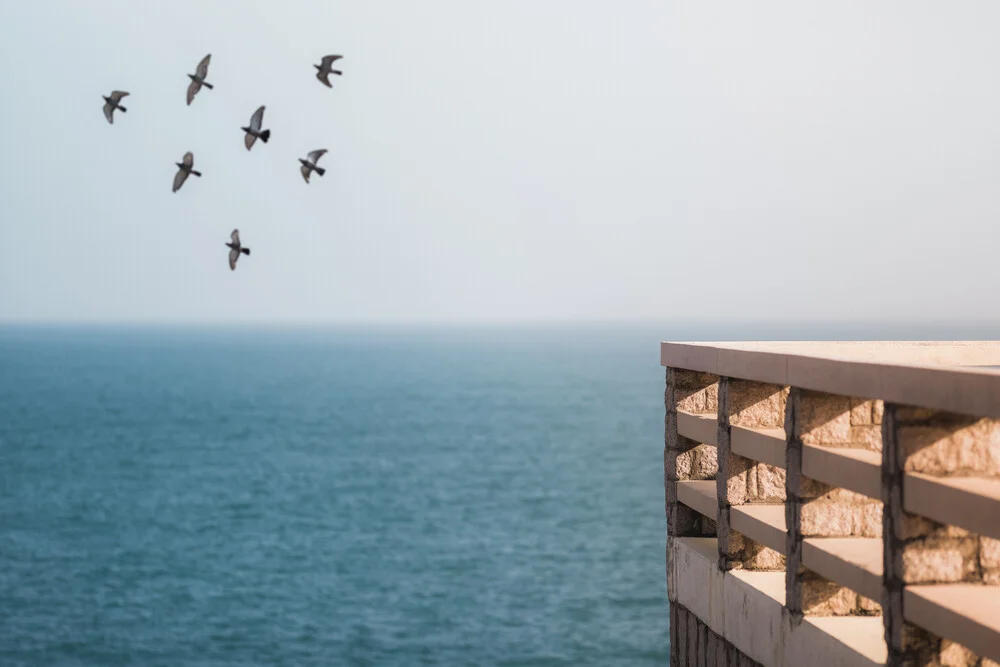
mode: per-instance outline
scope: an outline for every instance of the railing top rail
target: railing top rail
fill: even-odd
[[[1000,341],[779,342],[661,342],[661,364],[665,366],[837,394],[882,400],[982,417],[1000,418],[1000,369],[990,367],[1000,367]]]

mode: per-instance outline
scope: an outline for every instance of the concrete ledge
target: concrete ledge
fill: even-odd
[[[981,656],[1000,661],[1000,588],[973,584],[937,584],[905,587],[903,602],[904,617],[910,622],[923,628],[934,634],[961,644]]]
[[[874,601],[880,601],[882,593],[883,553],[882,540],[870,538],[805,538],[803,542],[803,566],[827,579],[852,590]]]
[[[780,504],[767,505],[763,504],[732,505],[730,512],[730,524],[732,529],[767,547],[772,549],[782,554],[786,554],[786,529],[784,505]]]
[[[718,503],[716,499],[716,482],[712,480],[686,480],[677,482],[677,497],[678,501],[705,516],[715,521],[717,517]]]
[[[783,469],[785,468],[785,452],[786,444],[784,430],[779,428],[752,428],[736,426],[731,426],[730,446],[733,453]]]
[[[678,603],[695,615],[712,630],[749,657],[767,667],[805,667],[812,665],[847,667],[872,667],[885,664],[887,658],[883,636],[882,618],[876,617],[843,617],[807,618],[800,623],[793,623],[784,608],[785,581],[783,572],[739,571],[724,573],[717,570],[717,548],[715,538],[674,538],[671,543],[672,559],[683,576],[678,578]]]
[[[809,445],[802,445],[802,474],[807,477],[821,481],[834,487],[844,488],[874,499],[881,499],[881,453],[855,448],[838,448]]]
[[[938,477],[915,473],[907,473],[904,477],[904,507],[907,512],[919,515],[947,525],[954,525],[990,537],[1000,539],[1000,480],[974,477]]]
[[[677,410],[678,433],[682,436],[703,444],[717,445],[717,439],[718,427],[716,414],[698,414]]]
[[[1000,370],[974,367],[1000,365],[1000,342],[928,343],[924,342],[836,343],[676,343],[662,342],[661,347],[661,365],[847,396],[874,399],[983,417],[1000,418]]]

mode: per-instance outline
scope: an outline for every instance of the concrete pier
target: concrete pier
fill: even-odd
[[[666,560],[670,617],[671,665],[701,667],[760,665],[766,667],[908,665],[987,667],[1000,665],[1000,369],[1000,342],[754,343],[667,343],[661,343],[661,363],[666,369],[664,476],[668,536]]]

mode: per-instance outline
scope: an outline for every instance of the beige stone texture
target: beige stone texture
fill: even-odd
[[[880,615],[882,611],[881,605],[876,601],[862,595],[858,595],[858,612],[864,615]]]
[[[881,426],[884,414],[884,402],[881,400],[874,400],[872,408],[872,420],[874,424]]]
[[[941,648],[939,656],[939,662],[942,667],[977,667],[979,660],[978,656],[963,646],[945,639],[941,642]]]
[[[877,502],[851,503],[813,500],[802,504],[801,510],[801,533],[803,537],[867,537],[871,538],[882,537],[882,504]]]
[[[710,374],[670,368],[668,372],[668,402],[672,397],[674,404],[674,409],[697,413],[707,413],[716,412],[718,408],[718,376]],[[668,405],[668,410],[672,407]]]
[[[737,455],[729,454],[723,474],[726,474],[725,487],[726,499],[730,505],[739,505],[749,501],[748,472],[755,467],[753,461]]]
[[[706,480],[715,479],[718,469],[718,461],[715,446],[701,444],[676,456],[676,480]]]
[[[856,613],[858,606],[858,594],[833,582],[807,573],[802,582],[802,610],[804,615],[835,616],[844,616]]]
[[[915,472],[941,476],[957,474],[995,476],[1000,474],[1000,420],[981,419],[970,423],[966,421],[955,424],[935,425],[899,426],[898,431],[899,443],[905,456],[905,472]]]
[[[729,384],[728,407],[730,424],[745,427],[779,427],[783,424],[785,408],[789,389],[781,386],[730,379]]]
[[[909,542],[905,545],[902,556],[903,573],[902,578],[905,584],[938,583],[949,583],[965,581],[974,581],[979,579],[978,548],[979,540],[970,536],[965,538],[928,538]]]
[[[847,444],[851,447],[856,447],[872,451],[882,452],[882,439],[881,426],[875,425],[862,425],[860,426],[851,426],[849,436],[849,441]]]
[[[864,399],[854,398],[850,398],[851,414],[851,426],[864,425],[868,425],[873,423],[873,401]]]
[[[900,516],[896,519],[897,531],[897,537],[903,540],[912,540],[916,538],[959,538],[973,536],[969,531],[958,526],[942,524],[918,515],[900,512]]]
[[[748,474],[748,495],[752,502],[785,502],[786,474],[785,470],[763,463],[758,463]]]
[[[981,536],[979,547],[979,559],[982,567],[991,569],[1000,568],[1000,540]]]
[[[783,571],[785,568],[785,555],[751,540],[745,540],[745,545],[742,554],[741,564],[742,569],[753,570],[779,570]]]
[[[836,396],[807,391],[802,391],[796,423],[796,434],[804,444],[821,444],[846,443],[850,441],[851,414],[851,398],[844,396]]]

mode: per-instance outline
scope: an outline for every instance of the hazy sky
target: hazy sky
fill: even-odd
[[[1000,163],[1000,4],[993,1],[677,2],[666,0],[516,0],[506,3],[459,0],[304,2],[173,0],[169,2],[0,0],[0,320],[303,320],[352,321],[612,319],[864,319],[991,318],[999,321]],[[247,153],[240,128],[261,103],[273,137]],[[210,89],[185,106],[186,77],[211,52]],[[303,183],[296,159],[314,148],[327,148],[325,177]],[[327,52],[345,55],[333,91],[317,83],[312,66]],[[204,176],[171,193],[175,164],[190,149]],[[253,252],[231,273],[224,244],[235,226]],[[102,96],[117,88],[132,92],[112,127],[102,117]]]

